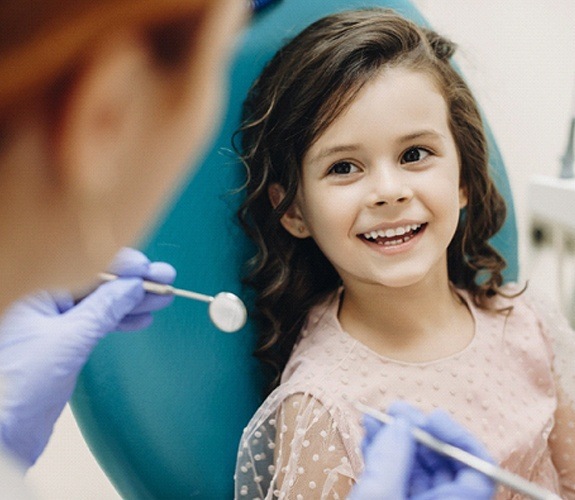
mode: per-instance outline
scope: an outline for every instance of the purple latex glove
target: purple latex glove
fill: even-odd
[[[419,500],[443,499],[452,500],[486,500],[492,498],[495,486],[491,480],[482,474],[454,460],[439,454],[415,442],[411,434],[411,426],[417,426],[439,439],[465,450],[489,462],[494,463],[483,446],[465,429],[453,420],[444,411],[436,411],[427,416],[405,403],[394,403],[388,412],[396,418],[392,424],[385,425],[367,416],[364,420],[366,434],[362,446],[365,459],[365,469],[362,476],[350,495],[349,500],[402,500],[406,499]]]
[[[152,321],[151,312],[164,308],[172,302],[173,297],[150,294],[143,291],[142,278],[169,285],[175,280],[176,271],[171,265],[160,262],[151,263],[140,251],[127,248],[120,251],[109,271],[122,277],[101,285],[78,303],[68,294],[40,292],[15,303],[0,320],[0,444],[15,455],[27,467],[32,466],[45,448],[56,421],[73,391],[79,374],[99,340],[112,331],[133,331],[147,327]]]

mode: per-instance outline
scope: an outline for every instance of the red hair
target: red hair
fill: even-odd
[[[82,61],[89,49],[95,41],[116,29],[134,25],[141,27],[143,37],[160,34],[158,38],[175,31],[161,28],[180,26],[187,20],[187,30],[176,30],[180,35],[191,28],[190,24],[212,0],[37,0],[32,2],[1,2],[0,7],[0,80],[0,113],[7,107],[42,93],[72,68]]]

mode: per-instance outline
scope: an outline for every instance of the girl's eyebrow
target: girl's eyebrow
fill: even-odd
[[[426,129],[407,134],[397,139],[396,143],[403,143],[408,142],[419,139],[423,139],[427,138],[432,139],[444,139],[447,137],[442,133],[433,129]]]
[[[337,153],[348,152],[354,152],[360,149],[360,144],[350,144],[348,145],[340,145],[326,148],[322,149],[315,155],[310,159],[310,162],[313,163]]]
[[[314,163],[319,161],[334,154],[343,153],[355,152],[361,149],[361,144],[345,144],[321,149],[310,159],[310,163]],[[401,144],[415,140],[426,139],[444,139],[446,138],[444,134],[433,129],[423,129],[398,137],[395,142]]]

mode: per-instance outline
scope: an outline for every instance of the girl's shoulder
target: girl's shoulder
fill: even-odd
[[[535,322],[540,327],[545,328],[548,322],[566,321],[564,316],[561,312],[559,306],[548,296],[541,291],[529,285],[529,283],[522,284],[515,282],[509,282],[500,288],[499,292],[492,300],[492,308],[497,311],[504,311],[509,310],[509,313],[515,316],[521,316],[527,321]]]
[[[506,331],[519,331],[525,334],[531,332],[544,337],[546,341],[550,340],[549,326],[560,318],[561,314],[557,306],[547,297],[539,291],[526,284],[510,282],[503,285],[495,296],[490,299],[484,310],[488,314],[505,317]]]
[[[318,378],[321,373],[331,368],[331,360],[335,359],[340,351],[345,348],[344,343],[338,341],[344,334],[337,318],[340,296],[339,292],[335,292],[311,309],[308,315],[282,375],[282,381],[289,380],[297,371],[300,375],[304,371],[307,378]]]
[[[507,337],[517,336],[517,341],[526,342],[534,336],[540,337],[544,346],[544,350],[549,360],[554,377],[563,391],[575,407],[575,362],[575,332],[557,303],[544,293],[534,287],[526,287],[512,283],[503,288],[503,292],[508,296],[500,299],[501,303],[510,305],[507,321]]]
[[[461,296],[465,299],[476,320],[479,321],[479,328],[481,332],[489,331],[492,337],[510,346],[522,351],[531,350],[547,352],[548,357],[552,356],[553,336],[549,326],[558,312],[550,302],[529,287],[515,282],[510,282],[501,287],[497,293],[481,306],[474,302],[472,295],[467,291],[460,291]]]
[[[489,299],[483,308],[476,305],[470,292],[466,290],[458,290],[464,296],[469,306],[475,309],[482,309],[490,312],[494,314],[505,314],[509,316],[522,316],[526,319],[537,321],[541,313],[541,308],[553,309],[551,302],[538,292],[534,290],[528,284],[523,284],[515,282],[508,282],[499,288],[498,293]]]

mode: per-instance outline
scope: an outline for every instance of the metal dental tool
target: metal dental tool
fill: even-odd
[[[207,295],[177,288],[170,285],[162,284],[150,281],[144,280],[143,285],[144,290],[160,295],[173,295],[204,302],[209,303],[208,312],[210,319],[215,326],[222,331],[229,333],[238,331],[244,326],[247,320],[247,311],[244,304],[241,299],[234,294],[229,292],[221,292],[214,296]],[[117,279],[117,275],[110,273],[99,273],[99,278],[104,281],[111,281]]]
[[[560,178],[566,179],[570,179],[575,177],[574,165],[575,161],[574,145],[575,135],[575,116],[573,116],[570,123],[568,139],[566,149],[564,154],[561,160],[561,165]]]
[[[412,434],[418,442],[439,453],[450,457],[482,473],[496,482],[506,486],[535,500],[561,500],[559,496],[515,474],[505,470],[478,457],[468,452],[440,440],[421,429],[416,427],[412,429]],[[355,402],[355,407],[360,411],[386,424],[390,424],[394,421],[394,417],[358,402]]]

